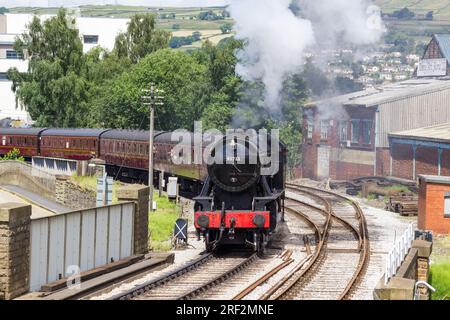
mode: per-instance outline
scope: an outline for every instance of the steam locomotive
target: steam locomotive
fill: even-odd
[[[281,142],[267,135],[258,135],[255,139],[238,133],[222,137],[211,149],[207,167],[208,175],[199,196],[195,198],[195,226],[199,237],[204,236],[206,249],[212,251],[223,245],[237,244],[250,247],[259,253],[263,253],[272,233],[276,230],[277,224],[282,215],[285,185],[286,148]]]
[[[172,132],[155,132],[154,137],[154,181],[158,183],[161,172],[164,177],[177,176],[180,186],[180,194],[195,199],[195,226],[199,237],[204,236],[207,250],[211,251],[223,245],[235,244],[249,246],[259,252],[263,251],[281,216],[285,184],[286,148],[281,142],[268,134],[246,135],[237,131],[224,136],[217,136],[206,139],[201,135],[201,148],[194,144],[195,138],[192,133],[188,133],[188,139],[181,141],[174,141]],[[16,148],[28,160],[36,156],[78,160],[103,159],[108,174],[118,179],[135,182],[148,182],[149,131],[132,130],[94,129],[60,129],[32,128],[24,129],[0,128],[0,156]],[[207,163],[195,161],[187,161],[197,154],[203,159],[204,154],[208,155]]]

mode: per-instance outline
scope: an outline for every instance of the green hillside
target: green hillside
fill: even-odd
[[[418,14],[425,14],[430,11],[433,11],[435,19],[442,20],[450,20],[450,1],[446,0],[375,0],[375,3],[381,7],[384,12],[391,13],[396,10],[406,7],[414,12]]]

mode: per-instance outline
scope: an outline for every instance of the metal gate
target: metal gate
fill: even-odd
[[[72,212],[43,218],[33,219],[31,223],[31,236],[30,291],[39,291],[42,285],[71,275],[74,270],[86,271],[133,255],[133,247],[134,203],[129,202],[91,209]]]

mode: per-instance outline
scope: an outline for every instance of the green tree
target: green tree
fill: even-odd
[[[133,16],[128,24],[127,31],[118,35],[115,41],[115,51],[119,57],[127,57],[134,63],[136,63],[147,55],[161,49],[168,47],[171,33],[163,30],[156,29],[156,19],[154,14],[150,14],[137,14]]]
[[[20,156],[20,152],[19,149],[15,148],[12,149],[12,150],[7,153],[4,157],[0,157],[0,160],[10,160],[21,161],[25,161],[24,157]]]
[[[232,25],[231,23],[227,23],[225,24],[224,24],[220,26],[220,31],[221,29],[222,34],[227,34],[231,32],[232,30]]]
[[[180,128],[193,129],[194,121],[200,119],[208,99],[209,91],[208,87],[207,68],[188,54],[183,52],[166,49],[156,51],[143,59],[128,71],[123,73],[110,83],[98,97],[94,103],[96,110],[97,122],[99,126],[118,128],[139,128],[144,129],[148,128],[148,107],[144,106],[141,101],[142,89],[147,88],[150,83],[154,82],[158,88],[164,90],[164,106],[156,107],[156,128],[160,130],[172,130]]]
[[[5,7],[0,7],[0,14],[8,13],[10,11]]]
[[[81,76],[84,60],[81,40],[77,29],[72,28],[74,22],[72,18],[68,17],[65,10],[61,8],[56,16],[42,22],[36,16],[27,27],[27,31],[18,37],[14,45],[15,50],[24,54],[26,52],[29,58],[29,68],[28,73],[20,73],[15,68],[8,70],[8,76],[13,82],[13,88],[17,97],[27,109],[38,126],[76,127],[85,125],[87,109],[87,83]]]

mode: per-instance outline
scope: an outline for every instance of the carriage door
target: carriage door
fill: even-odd
[[[332,149],[328,146],[319,146],[318,149],[317,170],[317,177],[320,178],[328,178],[330,173],[330,149]]]

